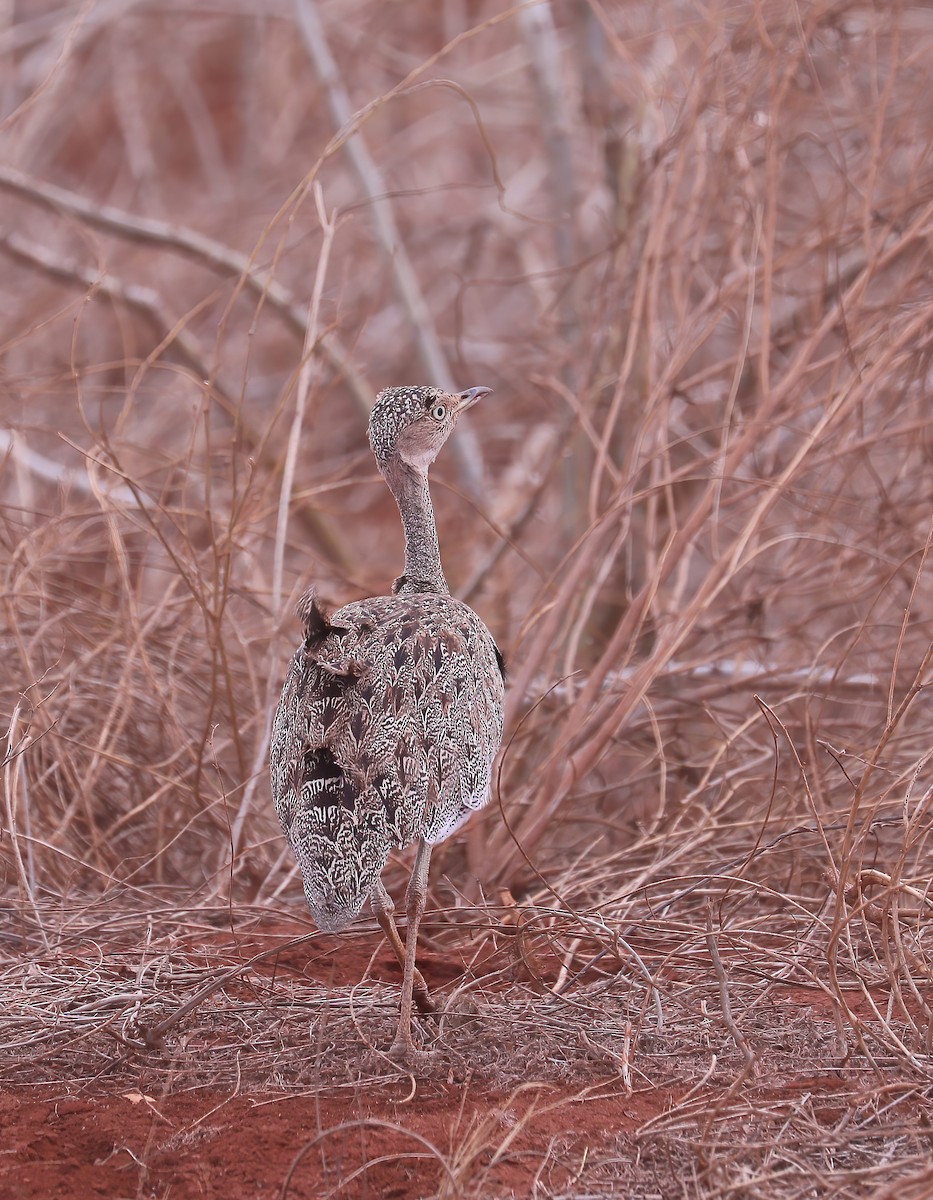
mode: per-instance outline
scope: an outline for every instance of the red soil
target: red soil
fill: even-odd
[[[130,1067],[111,1083],[25,1087],[0,1093],[0,1199],[5,1200],[77,1200],[157,1197],[172,1200],[254,1197],[376,1197],[394,1200],[432,1196],[527,1195],[538,1170],[551,1188],[566,1183],[586,1155],[623,1131],[632,1131],[664,1109],[671,1097],[652,1089],[644,1096],[619,1095],[618,1078],[606,1084],[605,1071],[571,1089],[540,1083],[497,1092],[469,1077],[425,1080],[388,1075],[366,1086],[329,1087],[307,1094],[249,1090],[248,1084],[226,1093],[210,1087],[171,1090],[171,1080]],[[246,961],[273,950],[249,969],[269,981],[302,978],[336,987],[357,985],[362,978],[398,983],[401,974],[391,953],[377,935],[332,939],[319,936],[292,946],[286,940],[306,928],[276,926],[242,936],[202,934],[176,949],[189,962]],[[472,955],[425,953],[418,960],[431,985],[440,990],[462,976]],[[251,986],[247,978],[227,984],[228,996]],[[232,1028],[220,1034],[226,1042],[238,1035]]]
[[[342,1197],[377,1197],[393,1200],[440,1195],[528,1195],[538,1168],[550,1188],[571,1182],[572,1165],[622,1131],[632,1131],[662,1110],[671,1098],[653,1091],[648,1095],[596,1097],[538,1087],[510,1096],[492,1096],[451,1085],[412,1086],[408,1080],[365,1094],[315,1096],[225,1095],[203,1090],[159,1097],[133,1091],[104,1095],[0,1095],[3,1153],[0,1163],[0,1195],[11,1200],[82,1200],[86,1197],[164,1197],[173,1200],[281,1196],[308,1198],[334,1193]],[[521,1128],[496,1162],[496,1153],[520,1123]],[[470,1136],[485,1121],[474,1148]],[[552,1156],[555,1138],[559,1144],[559,1161]]]
[[[501,1044],[508,1033],[497,1026],[463,1034],[462,1061],[454,1070],[441,1065],[430,1080],[401,1076],[385,1061],[352,1077],[366,1080],[339,1085],[333,1055],[319,1085],[284,1082],[279,1089],[246,1076],[232,1088],[196,1086],[198,1056],[221,1044],[235,1054],[250,1036],[233,1011],[241,990],[246,999],[311,984],[351,989],[363,979],[398,983],[399,969],[383,940],[365,931],[336,940],[316,935],[293,946],[287,941],[307,928],[269,924],[244,933],[205,930],[176,939],[173,952],[193,966],[211,966],[219,975],[236,963],[252,965],[225,985],[215,1024],[203,1025],[178,1054],[166,1043],[158,1071],[114,1044],[114,1060],[93,1082],[53,1084],[53,1061],[35,1060],[34,1086],[20,1081],[0,1092],[0,1200],[154,1200],[230,1200],[346,1198],[473,1200],[573,1194],[577,1175],[586,1194],[612,1195],[631,1164],[649,1151],[644,1129],[679,1105],[697,1130],[724,1099],[729,1074],[696,1084],[672,1071],[669,1086],[649,1086],[637,1062],[632,1076],[636,1091],[628,1095],[611,1060],[577,1055],[572,1082],[530,1082],[507,1087],[471,1064],[469,1037]],[[795,1071],[762,1069],[745,1084],[756,1108],[775,1107],[776,1119],[797,1102],[808,1107],[815,1136],[832,1131],[857,1099],[852,1088],[872,1082],[836,1066],[795,1060],[793,1046],[782,1053]],[[533,957],[531,970],[504,937],[494,946],[471,945],[444,953],[425,951],[419,960],[429,983],[441,996],[472,972],[482,975],[487,993],[524,974],[525,993],[537,991],[534,970],[553,973],[544,955]],[[833,1029],[833,1002],[820,988],[775,985],[759,1017],[766,1031],[789,1029],[805,1015],[825,1030]],[[655,1195],[681,1194],[680,1166],[665,1153],[650,1166]],[[860,1021],[872,1016],[866,998],[852,992],[851,1009]]]

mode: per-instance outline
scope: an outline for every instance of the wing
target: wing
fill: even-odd
[[[358,913],[385,863],[389,846],[377,806],[362,806],[361,795],[368,783],[336,752],[354,707],[348,698],[368,670],[365,661],[340,655],[344,641],[354,642],[352,629],[328,621],[310,593],[298,603],[305,628],[305,638],[290,663],[272,730],[270,761],[273,800],[281,824],[301,869],[307,901],[320,929],[333,932],[346,926]]]

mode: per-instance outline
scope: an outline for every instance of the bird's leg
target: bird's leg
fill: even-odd
[[[395,904],[380,878],[376,880],[371,897],[372,909],[380,926],[391,945],[401,968],[404,972],[406,967],[405,950],[394,920]],[[413,979],[413,998],[420,1012],[424,1014],[436,1013],[438,1007],[431,998],[427,985],[420,971],[415,968]]]
[[[404,968],[401,996],[399,1021],[396,1036],[389,1053],[395,1059],[410,1063],[422,1054],[413,1045],[411,1027],[413,991],[415,977],[418,973],[415,965],[416,959],[418,929],[426,902],[428,871],[432,846],[424,840],[420,839],[406,898],[408,924],[406,936]]]

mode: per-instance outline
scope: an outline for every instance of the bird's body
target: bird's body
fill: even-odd
[[[430,847],[448,836],[488,800],[492,765],[502,738],[503,681],[502,659],[486,626],[468,606],[450,596],[442,571],[426,470],[463,410],[489,389],[476,388],[454,396],[432,388],[400,388],[381,392],[370,423],[370,439],[379,467],[398,502],[406,534],[406,569],[391,595],[355,601],[326,617],[311,592],[298,604],[305,635],[290,665],[273,726],[271,753],[272,791],[278,815],[301,870],[307,902],[320,929],[338,932],[355,918],[368,897],[405,970],[401,1019],[394,1049],[409,1059],[413,1053],[410,1028],[412,987],[422,1008],[430,1009],[426,986],[414,966],[415,939],[425,897]],[[390,851],[415,841],[420,845],[408,895],[408,945],[403,948],[392,918],[393,906],[380,880]]]
[[[501,738],[501,681],[494,642],[474,611],[446,594],[422,593],[358,600],[333,613],[324,629],[311,628],[292,661],[274,728],[274,760],[302,773],[300,781],[284,776],[275,782],[279,816],[302,870],[307,901],[320,929],[338,932],[357,916],[382,872],[391,849],[404,847],[420,836],[433,845],[447,837],[487,799],[491,766]]]

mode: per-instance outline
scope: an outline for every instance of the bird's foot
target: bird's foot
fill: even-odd
[[[413,1074],[425,1075],[431,1073],[437,1069],[439,1064],[439,1055],[435,1052],[417,1048],[410,1039],[401,1039],[397,1038],[388,1051],[388,1056],[397,1064]]]

